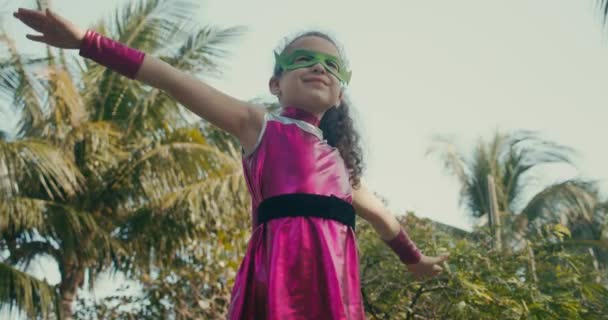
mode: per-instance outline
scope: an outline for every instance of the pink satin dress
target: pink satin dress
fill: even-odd
[[[318,126],[318,120],[314,115],[292,107],[284,108],[280,116],[266,113],[263,129],[254,151],[243,157],[244,172],[252,198],[252,221],[253,231],[246,253],[235,279],[229,312],[229,319],[283,320],[366,319],[360,291],[359,264],[356,239],[353,229],[338,221],[316,217],[283,217],[261,224],[257,223],[257,208],[264,199],[283,194],[302,193],[335,196],[352,204],[352,191],[347,170],[338,150],[326,143]]]

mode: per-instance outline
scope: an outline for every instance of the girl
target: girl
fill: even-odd
[[[282,52],[275,52],[276,65],[269,83],[270,92],[277,97],[282,107],[282,115],[272,115],[257,107],[231,97],[149,55],[121,44],[90,30],[82,30],[49,10],[43,11],[20,9],[13,16],[42,34],[26,36],[31,40],[66,49],[78,49],[81,56],[91,59],[126,76],[165,91],[196,114],[235,136],[242,144],[244,173],[252,198],[252,233],[247,252],[236,277],[229,312],[229,319],[365,319],[360,292],[359,267],[354,228],[355,212],[370,223],[381,237],[416,276],[433,276],[442,271],[440,265],[448,256],[430,257],[421,254],[394,217],[360,181],[361,169],[361,154],[342,91],[350,79],[350,74],[334,41],[324,34],[315,32],[304,34],[289,42]]]

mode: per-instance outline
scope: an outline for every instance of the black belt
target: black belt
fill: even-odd
[[[351,204],[341,199],[334,196],[327,196],[311,194],[297,193],[295,194],[287,194],[271,197],[263,200],[258,207],[258,223],[261,224],[277,218],[303,216],[310,216],[331,219],[338,221],[350,227],[355,230],[355,210]]]

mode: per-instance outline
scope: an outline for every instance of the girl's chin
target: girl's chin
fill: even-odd
[[[306,104],[321,110],[325,110],[329,108],[324,106],[331,106],[330,98],[329,100],[326,95],[327,94],[325,94],[321,92],[311,92],[305,100],[303,100],[307,102]]]

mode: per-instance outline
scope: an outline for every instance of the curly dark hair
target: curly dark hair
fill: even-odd
[[[364,167],[363,158],[363,152],[360,135],[355,128],[353,119],[350,113],[350,103],[344,93],[341,103],[338,107],[335,106],[326,111],[319,125],[328,144],[338,149],[348,171],[351,184],[356,187],[359,186]],[[337,47],[343,60],[345,60],[341,49],[333,38],[323,32],[315,31],[309,31],[300,34],[292,39],[287,41],[280,53],[281,54],[286,50],[297,40],[304,37],[319,37],[329,41]],[[273,72],[273,77],[279,77],[282,72],[281,67],[275,64]]]

